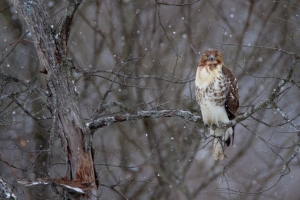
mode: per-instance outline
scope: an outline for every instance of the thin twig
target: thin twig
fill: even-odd
[[[17,181],[19,179],[17,175],[10,164],[7,160],[6,158],[2,153],[1,151],[0,154],[3,158],[7,164],[10,168],[16,179]],[[23,186],[21,184],[21,188],[23,192],[24,196],[26,200],[28,199],[24,190]]]

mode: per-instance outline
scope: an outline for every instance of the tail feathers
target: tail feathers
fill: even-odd
[[[225,143],[227,147],[230,146],[231,142],[231,138],[230,135],[226,141],[225,139]]]
[[[234,142],[235,126],[234,125],[232,128],[232,146]]]
[[[235,126],[233,126],[232,129],[232,134],[228,133],[230,134],[227,134],[228,135],[227,140],[225,136],[225,142],[226,146],[228,146],[233,145],[234,141],[234,132]],[[226,133],[225,135],[226,137]]]
[[[233,130],[235,130],[230,128],[225,131],[225,134],[223,129],[216,129],[214,130],[210,129],[210,134],[216,136],[223,136],[221,137],[215,137],[213,140],[213,155],[215,159],[216,160],[220,159],[221,160],[225,158],[226,156],[224,153],[224,146],[226,143],[226,146],[230,146],[230,144],[233,144],[234,138],[234,134]]]
[[[225,156],[223,147],[222,143],[223,143],[220,138],[214,138],[213,141],[213,156],[215,160],[222,160],[227,156]]]

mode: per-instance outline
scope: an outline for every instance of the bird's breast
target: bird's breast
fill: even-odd
[[[197,69],[196,77],[195,82],[196,86],[200,87],[201,88],[205,88],[212,84],[215,80],[221,73],[221,65],[217,65],[216,68],[215,67],[212,71],[208,66],[202,67],[204,66],[199,66]]]
[[[224,106],[225,101],[227,93],[227,84],[222,73],[219,70],[219,68],[215,68],[214,70],[210,70],[207,68],[205,68],[200,71],[199,68],[197,71],[197,75],[195,83],[196,87],[196,94],[198,103],[211,102],[209,103],[213,105]]]

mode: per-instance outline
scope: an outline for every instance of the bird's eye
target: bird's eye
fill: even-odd
[[[215,57],[219,56],[217,55],[219,54],[215,54]]]
[[[206,55],[207,58],[209,58],[209,55]]]

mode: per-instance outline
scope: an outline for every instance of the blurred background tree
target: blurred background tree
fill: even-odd
[[[300,2],[294,0],[286,1],[222,1],[218,0],[180,1],[105,0],[83,1],[77,9],[70,25],[70,37],[65,41],[59,41],[68,13],[73,1],[41,1],[45,9],[39,14],[49,16],[44,25],[50,29],[48,37],[53,37],[58,50],[62,55],[70,73],[67,77],[71,96],[80,110],[81,124],[86,125],[87,133],[92,132],[92,149],[87,149],[88,155],[94,154],[93,164],[98,175],[99,186],[95,196],[100,199],[299,199],[300,193],[297,184],[299,180],[299,117],[300,113],[299,72],[299,20]],[[65,199],[67,194],[56,181],[70,173],[70,161],[66,143],[71,142],[64,138],[63,129],[55,112],[56,105],[48,101],[47,96],[51,91],[49,84],[50,72],[46,73],[40,60],[33,33],[22,17],[31,12],[25,5],[36,1],[20,1],[24,13],[20,13],[16,1],[2,0],[0,4],[0,88],[1,94],[0,107],[0,178],[10,185],[15,195],[20,199]],[[181,115],[180,111],[184,110],[192,116],[201,116],[194,92],[194,78],[200,54],[208,48],[218,49],[223,55],[225,63],[235,74],[239,82],[241,120],[236,127],[235,145],[226,149],[227,160],[214,161],[211,151],[211,138],[201,122]],[[26,187],[17,180],[46,181],[53,184]],[[46,95],[46,99],[41,97],[41,93]],[[243,118],[243,113],[249,117]]]

